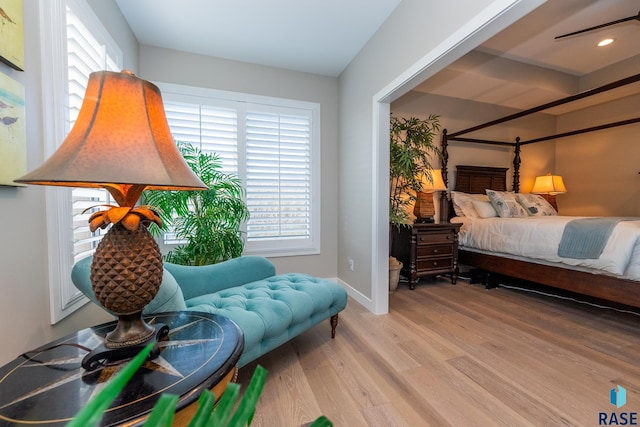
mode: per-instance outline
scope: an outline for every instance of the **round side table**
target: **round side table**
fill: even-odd
[[[183,311],[144,316],[150,325],[156,322],[168,325],[170,330],[167,340],[159,342],[160,354],[156,359],[146,361],[104,414],[101,425],[135,425],[145,419],[162,393],[170,393],[180,396],[176,420],[180,419],[181,412],[192,412],[194,408],[186,408],[195,402],[205,388],[213,389],[217,398],[237,372],[236,366],[244,347],[243,333],[235,323],[224,317],[206,313]],[[123,363],[102,366],[88,372],[81,367],[81,361],[88,350],[100,345],[103,337],[115,327],[115,321],[79,331],[20,356],[0,369],[0,426],[19,425],[41,425],[64,426],[96,394],[100,391],[111,377],[122,368]]]

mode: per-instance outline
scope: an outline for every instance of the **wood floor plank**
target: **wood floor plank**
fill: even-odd
[[[578,318],[556,317],[549,319],[542,316],[536,316],[536,318],[526,318],[526,312],[516,306],[511,314],[506,314],[509,309],[503,304],[499,308],[473,303],[480,310],[484,312],[491,311],[487,316],[492,325],[502,325],[506,328],[512,327],[521,332],[526,334],[530,340],[540,340],[541,344],[553,344],[568,352],[583,356],[592,362],[601,361],[600,371],[605,370],[624,370],[627,375],[640,375],[640,366],[637,362],[640,345],[633,343],[635,335],[627,333],[626,338],[615,333],[617,324],[606,327],[602,324],[594,324],[590,327],[586,326],[581,312]],[[572,363],[581,363],[575,359]],[[636,323],[640,329],[640,322]]]
[[[319,348],[314,346],[312,341],[321,342],[325,338],[319,338],[318,335],[325,335],[326,330],[319,334],[318,328],[314,328],[294,343],[299,355],[304,351],[305,357],[299,357],[304,373],[309,382],[314,384],[313,394],[323,414],[328,417],[337,425],[354,426],[367,424],[360,411],[353,411],[354,408],[371,405],[371,400],[362,398],[361,392],[367,387],[355,381],[349,381],[348,377],[344,375],[344,370],[336,370],[324,349],[332,346],[324,345]],[[373,401],[384,401],[382,394],[373,396]],[[345,384],[336,388],[336,384]],[[316,357],[308,357],[312,354]],[[332,345],[337,344],[332,341]],[[303,346],[308,348],[303,350]],[[372,396],[367,393],[367,397]]]
[[[245,389],[257,363],[262,364],[268,371],[268,378],[266,386],[269,391],[263,393],[260,398],[259,406],[252,424],[254,426],[269,426],[274,425],[289,426],[296,426],[312,421],[322,414],[316,398],[307,398],[313,395],[313,389],[304,373],[290,344],[286,344],[264,356],[260,360],[248,365],[240,370],[238,381]]]
[[[397,408],[399,413],[403,414],[404,419],[411,425],[453,426],[432,404],[425,395],[421,394],[413,382],[409,382],[402,376],[378,354],[377,354],[374,349],[370,352],[366,352],[358,354],[358,363],[365,368],[369,375],[382,391],[388,394],[393,405]]]
[[[409,424],[404,418],[403,414],[400,414],[395,406],[391,404],[385,404],[367,408],[363,412],[368,426],[375,427],[387,427],[391,426],[398,427],[411,427],[418,424]],[[424,422],[421,419],[420,422]]]
[[[538,400],[521,387],[517,387],[506,381],[480,364],[476,363],[468,357],[464,356],[448,361],[455,367],[479,385],[491,395],[498,399],[506,404],[522,417],[526,419],[531,425],[542,426],[568,426],[572,425],[572,421],[567,419],[561,414],[556,412],[553,408]]]
[[[640,316],[585,305],[542,295],[501,288],[490,290],[461,281],[455,286],[444,280],[418,285],[414,292],[402,286],[390,298],[390,314],[375,316],[351,299],[341,315],[336,338],[330,339],[328,324],[318,325],[242,369],[238,381],[246,385],[255,364],[260,363],[270,371],[252,426],[302,426],[324,413],[338,426],[536,426],[597,425],[599,411],[616,411],[609,403],[609,390],[619,384],[627,389],[627,411],[638,411],[640,407]]]

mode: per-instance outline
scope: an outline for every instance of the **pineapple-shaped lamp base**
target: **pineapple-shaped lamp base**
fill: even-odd
[[[142,318],[142,310],[157,295],[162,279],[163,271],[162,256],[158,246],[144,224],[140,222],[134,230],[130,230],[121,223],[115,223],[101,241],[96,249],[91,267],[91,282],[96,297],[102,306],[119,317],[116,328],[105,337],[103,347],[108,350],[97,349],[85,358],[84,368],[92,369],[100,358],[110,360],[130,357],[127,347],[135,352],[151,340],[167,332],[161,327],[148,325]],[[96,350],[103,356],[96,356]]]

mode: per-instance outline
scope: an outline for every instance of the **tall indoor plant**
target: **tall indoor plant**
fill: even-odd
[[[415,192],[422,189],[422,175],[426,175],[428,180],[431,181],[432,159],[440,157],[440,151],[434,143],[434,137],[440,129],[439,116],[432,114],[425,119],[415,117],[401,118],[392,115],[390,119],[390,197],[389,210],[390,232],[390,252],[393,245],[394,228],[407,227],[411,226],[408,208],[415,200]],[[391,269],[394,265],[398,272],[402,265],[394,258],[390,256],[390,290],[394,291],[397,284],[395,273],[392,277]]]
[[[146,191],[144,202],[158,210],[161,218],[175,234],[177,239],[187,242],[165,255],[165,261],[185,265],[200,265],[211,264],[240,256],[244,247],[244,238],[240,225],[249,218],[249,211],[243,199],[244,191],[240,179],[235,175],[222,172],[222,164],[217,155],[203,152],[198,148],[186,143],[178,143],[178,147],[188,165],[194,172],[209,188],[202,191]]]

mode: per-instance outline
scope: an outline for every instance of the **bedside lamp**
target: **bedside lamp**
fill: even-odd
[[[567,191],[561,176],[548,174],[544,176],[537,176],[535,180],[533,188],[532,188],[530,193],[539,194],[553,206],[553,208],[557,211],[556,195],[566,193]]]
[[[442,178],[442,173],[440,169],[434,169],[430,171],[431,179],[430,181],[427,173],[423,173],[421,178],[422,190],[416,192],[416,199],[413,212],[416,217],[416,223],[434,223],[434,216],[436,213],[433,198],[433,193],[436,191],[443,191],[447,189]]]
[[[76,122],[63,143],[51,157],[38,168],[15,181],[21,183],[60,186],[106,188],[118,205],[93,214],[89,219],[91,231],[112,225],[97,247],[91,267],[92,287],[99,302],[118,317],[117,327],[106,336],[103,345],[89,353],[83,361],[83,367],[90,369],[102,360],[118,360],[130,358],[149,342],[166,332],[166,327],[148,325],[142,318],[142,310],[154,298],[161,284],[163,273],[162,257],[157,244],[147,229],[152,221],[161,226],[160,217],[150,208],[135,205],[144,190],[201,190],[207,188],[186,164],[176,146],[167,123],[160,90],[149,82],[138,78],[127,70],[120,73],[101,71],[90,75],[85,97]]]

